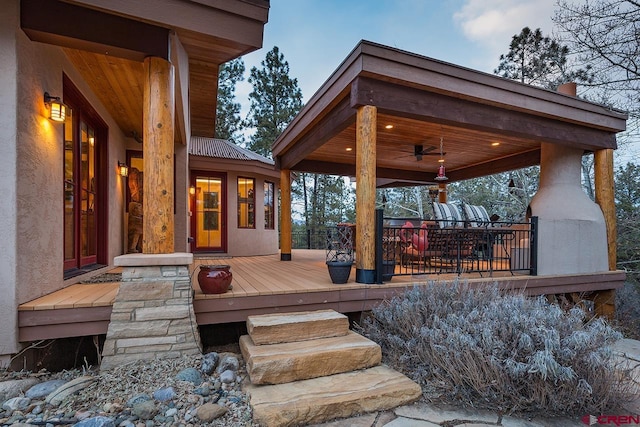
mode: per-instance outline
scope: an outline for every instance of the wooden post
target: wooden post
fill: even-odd
[[[152,254],[166,254],[175,252],[174,243],[174,99],[174,71],[171,63],[159,57],[146,57],[144,63],[143,130],[144,173],[143,184],[143,253]]]
[[[290,261],[292,258],[291,254],[292,244],[292,229],[291,206],[291,175],[290,170],[286,169],[281,170],[280,185],[281,196],[280,215],[281,219],[280,228],[280,245],[281,261]]]
[[[614,182],[613,149],[602,149],[595,151],[594,156],[595,190],[595,201],[600,207],[603,213],[606,226],[608,251],[608,263],[610,271],[616,271],[617,253],[616,242],[617,229],[614,188]]]
[[[602,210],[606,227],[608,254],[608,266],[610,271],[615,271],[617,268],[617,227],[615,203],[614,184],[613,149],[602,149],[595,151],[594,156],[595,194],[595,200]],[[615,290],[598,291],[593,299],[596,314],[613,319],[615,312]]]
[[[356,251],[356,283],[375,283],[375,210],[376,188],[376,149],[377,107],[365,105],[358,108],[356,122]]]

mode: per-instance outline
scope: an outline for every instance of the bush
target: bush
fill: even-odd
[[[622,336],[600,319],[585,320],[583,312],[577,306],[566,312],[557,306],[549,304],[544,297],[528,298],[521,294],[501,294],[496,285],[473,289],[466,284],[429,283],[425,286],[418,286],[374,309],[369,317],[363,320],[359,331],[382,346],[384,362],[409,376],[426,390],[435,389],[445,400],[506,413],[524,413],[546,415],[577,415],[606,413],[624,401],[629,383],[621,377],[622,371],[614,367],[610,345]]]

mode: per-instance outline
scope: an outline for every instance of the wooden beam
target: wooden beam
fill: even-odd
[[[610,272],[616,270],[617,258],[617,226],[614,187],[614,179],[613,150],[609,149],[605,149],[594,152],[595,200],[600,207],[604,216],[607,234],[608,256],[608,263]]]
[[[153,56],[169,60],[169,29],[160,27],[118,16],[56,0],[20,0],[21,27],[31,40],[103,54],[142,62],[145,57]]]
[[[376,106],[381,113],[417,119],[499,134],[506,137],[513,136],[536,139],[540,141],[572,146],[585,149],[616,148],[615,132],[582,126],[567,122],[561,122],[548,117],[536,116],[519,111],[510,110],[493,105],[482,104],[465,99],[452,97],[436,93],[367,78],[360,77],[353,83],[351,95],[351,104],[353,108],[363,105]]]
[[[174,143],[174,87],[173,66],[163,58],[149,57],[144,60],[145,80],[143,103],[143,132],[144,172],[143,187],[144,191],[143,202],[143,254],[165,254],[174,252]]]
[[[454,170],[448,169],[447,176],[450,182],[454,182],[484,176],[491,174],[519,169],[540,164],[540,148],[532,151],[521,153],[480,164],[475,165],[461,169]]]
[[[323,145],[330,139],[352,124],[356,119],[356,113],[355,109],[351,107],[347,98],[345,98],[333,108],[330,113],[323,117],[317,125],[313,127],[311,131],[299,139],[294,146],[278,157],[278,161],[281,168],[294,169],[294,165],[302,161],[307,155]]]
[[[375,210],[376,188],[376,147],[377,125],[377,111],[376,107],[366,105],[358,108],[356,123],[356,248],[356,282],[363,283],[375,283]]]
[[[292,248],[292,229],[291,206],[291,172],[287,169],[282,169],[280,177],[280,186],[281,196],[280,215],[281,219],[280,228],[280,245],[281,261],[290,261],[292,258],[291,252]]]

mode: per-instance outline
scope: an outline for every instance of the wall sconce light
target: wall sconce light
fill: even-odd
[[[127,177],[129,172],[129,168],[128,168],[127,164],[119,161],[118,164],[118,169],[120,176],[125,177]]]
[[[66,115],[66,106],[61,101],[60,97],[51,96],[48,92],[44,92],[44,103],[48,106],[49,110],[49,119],[56,122],[64,122]]]
[[[194,195],[196,194],[196,190],[195,186],[190,186],[189,189],[189,194],[193,196]]]

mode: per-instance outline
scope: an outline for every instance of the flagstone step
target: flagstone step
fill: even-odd
[[[312,340],[318,338],[324,338],[345,335],[349,332],[349,322],[347,316],[332,310],[313,311],[249,316],[247,320],[247,330],[255,345],[275,344],[279,343]]]
[[[250,403],[253,409],[254,420],[262,425],[273,427],[319,423],[338,418],[344,418],[364,413],[389,409],[413,402],[421,396],[421,387],[405,376],[383,365],[379,365],[373,368],[277,385],[247,385],[246,390],[250,396]]]
[[[253,384],[278,384],[346,372],[371,367],[377,365],[381,362],[381,349],[378,344],[352,331],[348,331],[347,335],[304,341],[266,345],[255,345],[250,336],[245,335],[240,338],[240,347],[250,379]]]

